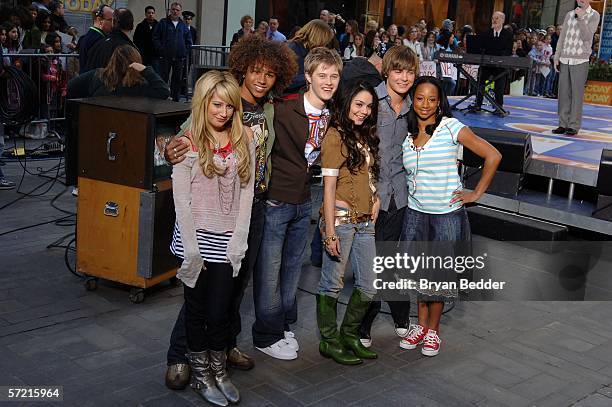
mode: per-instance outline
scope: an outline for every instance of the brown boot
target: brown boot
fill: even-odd
[[[241,351],[238,347],[233,347],[227,354],[227,366],[235,369],[242,370],[251,370],[255,364],[253,359],[247,354]]]
[[[165,377],[165,383],[168,388],[174,390],[181,390],[185,388],[189,382],[190,374],[190,368],[189,364],[179,363],[168,365]]]

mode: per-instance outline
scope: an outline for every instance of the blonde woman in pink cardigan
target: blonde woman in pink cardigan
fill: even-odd
[[[191,147],[185,160],[174,166],[172,174],[176,221],[171,251],[183,261],[177,276],[183,282],[186,307],[187,356],[191,367],[191,387],[206,400],[213,404],[223,406],[240,401],[240,395],[226,372],[226,343],[230,331],[229,316],[233,287],[233,277],[237,276],[246,251],[253,196],[255,152],[252,131],[241,124],[242,110],[239,85],[230,73],[210,71],[197,80],[192,105],[192,121],[182,136],[188,139]]]

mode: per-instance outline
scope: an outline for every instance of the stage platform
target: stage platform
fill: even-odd
[[[537,191],[524,190],[515,198],[508,198],[487,194],[480,199],[479,204],[519,215],[552,222],[562,225],[588,230],[612,236],[612,222],[595,218],[591,216],[596,206],[592,203],[573,199],[574,184],[596,187],[600,160],[603,148],[612,149],[612,107],[588,104],[584,105],[582,128],[576,136],[561,136],[552,134],[552,130],[558,126],[557,99],[523,96],[518,97],[508,96],[504,98],[504,107],[511,113],[505,117],[499,117],[487,112],[473,113],[454,111],[455,117],[469,126],[529,132],[532,136],[533,156],[525,173],[549,178],[551,191],[555,180],[570,182],[568,197],[562,197]],[[462,108],[473,102],[472,98],[458,107]]]
[[[602,149],[612,149],[612,107],[589,104],[584,105],[582,128],[576,136],[560,136],[552,134],[552,130],[558,126],[557,100],[538,97],[520,96],[505,96],[504,106],[511,114],[502,118],[486,112],[477,114],[454,111],[454,116],[471,127],[480,127],[524,131],[532,134],[533,160],[527,172],[533,174],[589,186],[596,186],[597,176]],[[462,108],[473,102],[472,98],[458,106]]]

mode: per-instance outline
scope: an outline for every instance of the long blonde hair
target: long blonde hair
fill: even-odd
[[[219,176],[223,175],[227,169],[217,167],[213,159],[213,151],[211,147],[215,142],[208,119],[208,108],[214,93],[221,99],[234,107],[233,115],[227,124],[230,128],[230,139],[233,151],[236,157],[237,171],[242,185],[247,184],[251,176],[250,165],[251,167],[248,137],[242,123],[243,112],[238,82],[230,73],[213,70],[200,77],[196,83],[192,103],[192,119],[190,127],[194,142],[198,148],[199,160],[202,169],[205,175],[210,178],[215,174]]]
[[[134,69],[130,69],[129,66],[132,62],[143,63],[139,51],[130,45],[122,45],[115,49],[106,67],[100,70],[96,73],[107,89],[112,92],[116,90],[121,85],[125,87],[132,87],[140,84],[144,82],[142,74]]]

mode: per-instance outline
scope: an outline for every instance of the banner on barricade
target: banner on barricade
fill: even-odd
[[[463,65],[463,69],[475,80],[477,80],[478,70],[478,65]],[[460,78],[465,79],[467,79],[463,73],[460,73]]]
[[[420,73],[419,72],[420,76],[431,76],[435,77],[437,76],[436,67],[436,63],[433,61],[420,61],[420,65],[419,69]]]
[[[442,77],[447,77],[455,79],[457,78],[457,68],[451,63],[440,63],[441,67]]]

